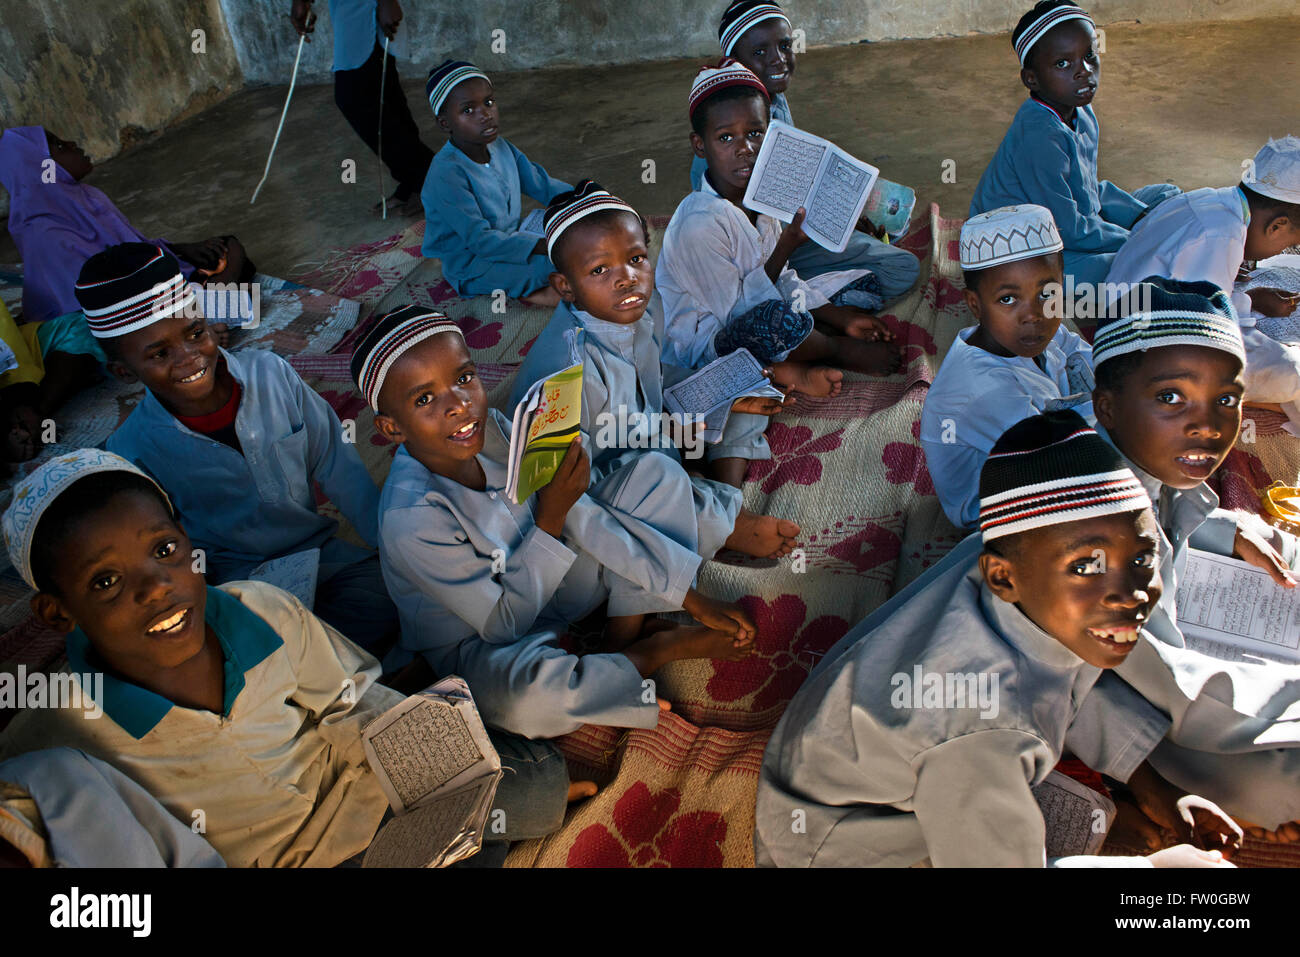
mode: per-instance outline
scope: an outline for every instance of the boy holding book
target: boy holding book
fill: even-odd
[[[0,759],[49,747],[73,747],[111,764],[153,795],[171,815],[187,825],[202,823],[208,841],[230,867],[335,866],[367,849],[390,806],[363,753],[362,728],[404,697],[378,683],[379,662],[314,615],[286,591],[251,580],[211,588],[193,567],[189,541],[161,487],[133,465],[108,451],[84,449],[49,461],[20,484],[2,522],[12,564],[37,592],[31,603],[37,619],[67,636],[68,680],[79,684],[85,674],[103,673],[102,684],[54,707],[20,712],[0,738]],[[510,772],[502,780],[495,806],[510,806],[503,841],[542,836],[561,824],[569,786],[562,757],[551,746],[498,735],[493,740]]]
[[[1136,296],[1145,306],[1099,331],[1093,349],[1097,382],[1094,400],[1099,432],[1114,445],[1154,502],[1161,536],[1160,561],[1164,592],[1139,644],[1114,674],[1098,684],[1095,706],[1122,724],[1124,707],[1105,698],[1121,679],[1170,717],[1171,727],[1149,760],[1168,779],[1220,802],[1230,812],[1269,830],[1300,818],[1300,737],[1293,731],[1299,715],[1300,666],[1214,658],[1187,647],[1178,625],[1177,588],[1184,574],[1189,547],[1235,557],[1266,571],[1278,587],[1294,588],[1300,547],[1295,537],[1248,513],[1218,509],[1218,497],[1205,483],[1232,449],[1240,428],[1244,348],[1227,295],[1209,283],[1187,283],[1152,278]],[[1107,771],[1106,759],[1085,758],[1096,770]]]
[[[588,494],[591,466],[576,436],[551,481],[519,505],[505,491],[511,424],[489,405],[459,328],[444,316],[409,306],[385,315],[360,342],[352,361],[352,373],[384,436],[400,444],[380,499],[380,543],[384,572],[402,617],[402,657],[420,654],[437,675],[457,674],[469,681],[485,723],[531,737],[555,737],[587,723],[653,728],[661,705],[647,679],[667,661],[697,657],[738,658],[753,652],[754,624],[739,607],[701,596],[692,586],[701,555],[657,528],[658,522],[675,523],[689,482],[668,470],[649,471],[663,456],[644,456],[600,487],[602,501]],[[607,634],[615,652],[578,657],[559,646],[565,627],[595,612],[606,601],[611,622]],[[649,612],[684,609],[704,625],[678,628],[646,617]]]
[[[723,13],[718,28],[721,53],[738,61],[759,78],[770,95],[770,118],[795,126],[786,96],[796,68],[796,56],[790,19],[779,5],[758,0],[734,0]],[[805,279],[829,271],[857,268],[870,270],[880,283],[880,296],[887,303],[910,291],[918,276],[920,264],[915,256],[878,238],[876,227],[864,214],[844,251],[837,254],[814,243],[803,243],[790,256],[790,267]],[[693,158],[690,173],[692,190],[701,190],[708,161],[697,154]]]
[[[1114,451],[1069,410],[1037,415],[1013,426],[997,443],[981,470],[980,515],[982,550],[964,545],[842,639],[819,663],[787,708],[766,749],[757,797],[755,847],[760,866],[911,866],[928,859],[934,866],[1043,866],[1046,861],[1044,820],[1033,792],[1071,744],[1075,714],[1101,673],[1126,659],[1159,597],[1158,535],[1148,496]],[[1180,792],[1136,760],[1115,771],[1135,789],[1143,810],[1187,840],[1205,840],[1212,852],[1184,846],[1141,858],[1064,858],[1049,863],[1070,866],[1219,866],[1240,840],[1240,830],[1212,803]],[[1099,574],[1093,571],[1098,553],[1107,558]],[[942,694],[930,693],[937,677]]]

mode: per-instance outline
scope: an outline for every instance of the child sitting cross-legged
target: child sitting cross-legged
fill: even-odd
[[[690,372],[661,359],[664,336],[662,303],[656,291],[645,223],[630,205],[587,180],[573,192],[559,195],[548,208],[546,222],[550,254],[557,269],[551,279],[562,300],[520,369],[511,403],[516,403],[530,384],[571,364],[574,347],[581,354],[583,367],[582,429],[592,449],[593,469],[598,481],[651,453],[658,467],[682,472],[682,449],[697,461],[702,450],[716,480],[690,475],[691,503],[664,510],[699,522],[699,553],[707,559],[723,544],[756,557],[779,557],[790,552],[800,528],[794,523],[742,509],[738,490],[748,459],[771,458],[763,433],[769,416],[781,410],[783,403],[773,398],[742,398],[734,401],[718,442],[705,444],[684,431],[685,421],[678,421],[678,435],[664,418],[663,391]]]
[[[1083,9],[1067,0],[1040,0],[1018,23],[1011,38],[1020,63],[1020,80],[1029,92],[975,189],[970,209],[971,216],[1005,205],[1036,204],[1049,208],[1064,242],[1064,272],[1079,286],[1101,283],[1134,225],[1152,208],[1180,192],[1171,184],[1149,185],[1131,194],[1113,183],[1099,178],[1098,159],[1100,139],[1098,122],[1092,106],[1100,82],[1100,53],[1093,21]]]
[[[668,661],[689,658],[740,658],[752,653],[755,626],[740,607],[703,596],[693,586],[701,544],[687,475],[667,456],[645,455],[592,486],[588,456],[576,436],[554,477],[520,505],[506,491],[511,422],[488,406],[486,394],[459,328],[444,316],[409,306],[384,315],[359,344],[352,360],[353,376],[383,435],[400,445],[381,495],[380,545],[385,576],[402,616],[401,661],[420,654],[437,675],[457,674],[468,680],[485,723],[532,737],[558,737],[586,723],[653,728],[661,705],[646,679]],[[561,649],[557,636],[607,603],[610,621],[606,634],[616,652],[578,656]],[[684,609],[704,625],[676,628],[647,614]],[[709,521],[718,526],[740,504],[736,499]]]
[[[668,225],[656,269],[656,284],[663,299],[666,335],[664,360],[685,368],[698,368],[743,346],[771,369],[776,383],[813,397],[839,394],[844,369],[882,376],[898,371],[903,357],[886,323],[866,310],[880,306],[879,282],[868,270],[852,268],[823,273],[805,281],[788,264],[791,254],[807,239],[802,230],[802,210],[784,229],[776,219],[746,209],[742,203],[769,122],[769,102],[766,87],[750,70],[730,58],[700,70],[692,87],[688,106],[694,150],[709,163],[702,187],[682,200]]]
[[[980,540],[973,537],[839,641],[816,666],[791,702],[767,745],[757,796],[755,848],[760,866],[911,866],[928,859],[933,866],[1220,866],[1241,841],[1241,829],[1213,803],[1172,787],[1138,759],[1115,771],[1128,782],[1144,812],[1185,841],[1205,842],[1206,851],[1184,844],[1142,858],[1070,857],[1046,861],[1044,818],[1033,792],[1071,745],[1076,713],[1100,675],[1129,656],[1160,596],[1159,533],[1146,491],[1116,453],[1073,410],[1044,413],[1016,424],[1000,438],[981,469]]]
[[[363,753],[361,729],[403,697],[378,683],[379,665],[374,658],[316,617],[291,595],[269,584],[248,581],[210,587],[193,567],[188,539],[163,491],[137,468],[113,453],[84,448],[48,462],[19,484],[2,522],[13,566],[37,592],[31,605],[38,620],[67,635],[68,679],[78,684],[90,673],[104,676],[57,706],[22,711],[0,737],[0,760],[45,748],[70,747],[109,763],[155,797],[185,827],[202,820],[208,841],[229,866],[335,866],[366,850],[389,809],[388,802]],[[491,733],[506,768],[494,806],[508,809],[505,834],[493,836],[475,860],[501,860],[507,840],[540,837],[560,825],[570,787],[562,758],[552,746]]]
[[[978,324],[959,332],[928,391],[922,411],[920,439],[939,500],[949,519],[960,528],[973,526],[978,516],[978,475],[989,450],[1007,428],[1027,415],[1070,406],[1090,420],[1092,380],[1089,345],[1061,323],[1062,241],[1047,208],[1027,205],[1001,208],[974,216],[962,226],[959,257],[965,276],[965,300]]]
[[[110,371],[125,381],[142,383],[146,390],[138,406],[107,439],[106,448],[135,463],[167,490],[202,556],[198,567],[215,583],[244,579],[263,561],[320,548],[314,610],[327,622],[364,647],[380,653],[397,638],[397,611],[386,593],[376,552],[337,537],[338,522],[318,512],[314,489],[317,484],[368,544],[376,541],[378,490],[332,408],[280,357],[264,349],[232,353],[220,348],[186,287],[176,259],[156,245],[125,242],[88,259],[75,288],[91,330],[108,354]]]
[[[541,165],[531,161],[499,132],[499,114],[492,83],[482,71],[467,62],[447,60],[430,72],[426,88],[430,106],[449,139],[432,159],[421,194],[427,222],[422,250],[424,256],[441,260],[444,277],[461,297],[488,295],[500,290],[531,305],[553,306],[557,300],[548,283],[550,268],[542,235],[521,230],[521,193],[545,203],[570,185],[551,177]]]

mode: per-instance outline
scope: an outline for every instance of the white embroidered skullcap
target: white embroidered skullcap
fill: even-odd
[[[981,213],[968,219],[962,227],[959,243],[960,263],[963,270],[979,270],[1007,263],[1049,254],[1063,249],[1063,242],[1049,210],[1039,205],[1026,204],[1004,207]]]
[[[1255,192],[1274,199],[1289,203],[1300,203],[1300,139],[1292,134],[1277,140],[1271,139],[1258,152],[1242,178],[1242,182]]]

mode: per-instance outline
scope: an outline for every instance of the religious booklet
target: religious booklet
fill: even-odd
[[[1057,770],[1052,770],[1043,781],[1032,789],[1043,816],[1046,827],[1046,856],[1050,858],[1080,855],[1098,855],[1104,843],[1107,833],[1117,814],[1116,806],[1108,797]]]
[[[1261,660],[1300,663],[1300,590],[1279,587],[1267,572],[1238,559],[1189,548],[1185,570],[1179,582],[1176,602],[1179,626],[1188,647],[1221,660],[1252,662]]]
[[[522,219],[519,227],[519,231],[538,235],[539,236],[545,236],[544,219],[544,210],[540,208],[536,208],[525,215]]]
[[[720,441],[733,401],[743,397],[768,397],[783,399],[785,395],[762,374],[762,367],[749,351],[742,347],[727,355],[720,357],[681,381],[663,390],[664,407],[668,412],[681,416],[703,416],[704,426],[698,437],[706,442]]]
[[[363,867],[445,867],[479,852],[496,790],[502,773],[500,760],[480,719],[466,681],[452,675],[398,704],[370,723],[361,733],[365,756],[395,814],[380,829],[363,857]]]
[[[841,252],[846,248],[879,174],[876,168],[857,159],[824,139],[777,120],[769,125],[743,200],[743,206],[790,223],[801,206],[807,211],[802,230],[811,239],[830,251]]]
[[[891,240],[903,237],[910,227],[911,219],[916,201],[915,191],[908,187],[879,177],[865,204],[863,212],[872,223],[883,228]]]
[[[551,480],[561,463],[573,438],[580,431],[583,365],[578,362],[533,384],[517,406],[513,416],[507,472],[506,492],[516,504],[520,504]]]
[[[309,610],[313,610],[319,569],[321,551],[318,547],[262,562],[248,574],[247,578],[274,585],[292,594]]]

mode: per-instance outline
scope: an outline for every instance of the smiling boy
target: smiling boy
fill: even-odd
[[[550,262],[545,253],[545,240],[538,234],[520,230],[522,192],[543,204],[571,186],[550,176],[542,166],[531,161],[509,141],[500,136],[498,107],[491,82],[482,71],[467,62],[447,60],[431,71],[426,86],[430,106],[449,139],[431,162],[421,194],[427,222],[422,249],[424,257],[441,259],[444,276],[459,296],[489,295],[499,289],[534,306],[554,306],[558,299],[549,286]]]
[[[485,723],[537,739],[565,734],[586,723],[653,728],[660,708],[648,678],[667,661],[696,657],[741,658],[753,652],[754,624],[740,607],[700,596],[691,585],[701,557],[690,547],[658,531],[657,524],[694,531],[695,515],[681,512],[682,495],[690,496],[686,475],[652,468],[668,457],[648,455],[594,488],[604,501],[589,496],[588,459],[576,438],[555,476],[534,495],[517,505],[505,490],[511,423],[487,404],[486,394],[458,327],[444,316],[408,306],[385,315],[359,344],[352,361],[353,374],[382,434],[399,444],[380,502],[380,535],[384,572],[402,615],[402,653],[422,655],[437,675],[458,674],[469,681]],[[612,653],[575,656],[559,646],[558,635],[605,603],[616,635]],[[710,627],[677,627],[646,619],[647,613],[683,609]]]
[[[0,758],[50,747],[72,747],[109,762],[150,793],[179,821],[204,829],[207,838],[229,866],[335,866],[366,849],[388,810],[388,802],[367,762],[360,738],[364,726],[403,697],[378,683],[379,663],[277,587],[251,581],[210,588],[193,566],[188,538],[163,491],[137,468],[109,451],[82,449],[44,464],[21,484],[2,522],[12,564],[35,590],[32,611],[43,624],[66,635],[70,670],[103,673],[101,715],[86,713],[93,703],[22,711],[0,737]],[[560,825],[569,784],[558,750],[492,733],[507,768],[494,804],[527,811],[511,814],[505,835],[494,835],[492,857],[501,860],[506,840],[541,836]]]
[[[1003,205],[1038,204],[1051,212],[1064,243],[1064,274],[1074,277],[1076,285],[1101,283],[1134,223],[1150,208],[1179,191],[1167,183],[1145,187],[1131,195],[1109,181],[1098,179],[1099,128],[1092,104],[1100,80],[1100,57],[1092,18],[1081,8],[1064,0],[1042,0],[1021,18],[1011,38],[1021,66],[1020,78],[1030,95],[1018,112],[977,186],[970,207],[971,216]]]
[[[1069,410],[1036,415],[1013,426],[996,443],[980,474],[981,552],[974,538],[839,641],[813,670],[790,704],[767,745],[757,797],[756,860],[766,866],[911,866],[927,859],[935,866],[1042,866],[1046,863],[1044,819],[1032,792],[1070,746],[1075,714],[1101,673],[1125,661],[1160,596],[1158,533],[1146,492],[1114,451]],[[1116,775],[1132,784],[1145,812],[1178,831],[1184,841],[1197,837],[1227,851],[1240,842],[1240,831],[1215,805],[1174,789],[1135,760]],[[923,673],[986,675],[999,680],[1000,694],[994,709],[964,699],[917,702],[895,694],[893,676],[911,673],[919,665]],[[1052,863],[1068,865],[1218,866],[1221,856],[1184,847],[1144,858],[1066,858]]]
[[[376,553],[336,537],[339,522],[318,512],[313,486],[319,485],[366,543],[376,542],[378,491],[332,409],[283,359],[264,349],[232,353],[218,347],[184,283],[176,259],[155,245],[135,243],[113,246],[89,259],[75,288],[92,331],[108,353],[110,371],[125,381],[142,383],[146,390],[138,406],[106,440],[106,447],[138,465],[166,489],[203,557],[200,566],[215,584],[245,578],[261,562],[319,547],[320,551],[315,610],[326,621],[363,646],[381,651],[396,638],[397,615],[384,587]]]
[[[1028,205],[998,209],[972,217],[963,226],[958,247],[965,278],[965,301],[977,324],[959,332],[928,390],[922,411],[919,436],[936,492],[947,517],[959,528],[974,526],[979,510],[978,475],[989,450],[1009,426],[1037,412],[1070,407],[1092,420],[1090,346],[1060,322],[1061,240],[1050,213],[1044,207]]]

